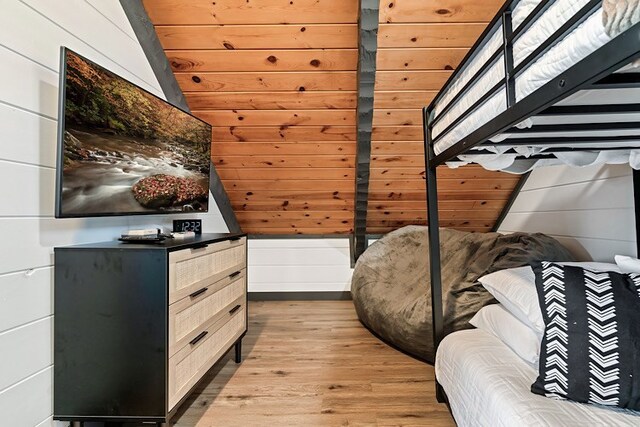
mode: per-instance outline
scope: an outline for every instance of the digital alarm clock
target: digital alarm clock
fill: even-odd
[[[173,232],[182,232],[191,231],[197,234],[202,234],[202,220],[198,219],[185,219],[183,220],[173,220]]]

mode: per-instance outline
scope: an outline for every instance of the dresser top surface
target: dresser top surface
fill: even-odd
[[[56,247],[55,251],[65,250],[86,249],[102,249],[125,250],[145,250],[174,251],[184,249],[195,246],[214,243],[227,240],[245,237],[247,233],[204,233],[191,238],[168,238],[161,242],[155,243],[140,243],[122,242],[117,240],[60,247]]]

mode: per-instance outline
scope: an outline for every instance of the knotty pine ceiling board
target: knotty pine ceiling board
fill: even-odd
[[[144,0],[144,4],[178,82],[193,113],[213,126],[212,160],[224,185],[243,231],[253,234],[344,234],[352,232],[356,142],[357,64],[358,36],[357,32],[358,0]],[[399,60],[391,54],[390,62]]]
[[[378,35],[377,73],[374,106],[367,230],[371,234],[384,233],[408,224],[426,224],[426,206],[423,134],[421,109],[430,103],[501,6],[502,0],[389,0],[380,2],[380,23]],[[503,173],[486,171],[476,165],[457,169],[439,168],[438,180],[441,226],[479,232],[490,230],[518,181],[518,177]]]

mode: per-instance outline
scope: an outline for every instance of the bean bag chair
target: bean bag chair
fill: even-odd
[[[408,226],[392,232],[373,243],[361,256],[356,263],[351,284],[351,294],[360,321],[384,341],[422,360],[432,363],[434,359],[429,268],[427,226]],[[481,276],[498,270],[528,265],[542,260],[573,261],[571,254],[555,239],[539,233],[533,234],[517,233],[505,235],[497,233],[474,233],[440,228],[442,271],[442,284],[445,334],[458,330],[471,328],[468,322],[477,311],[484,306],[496,302],[477,280]]]

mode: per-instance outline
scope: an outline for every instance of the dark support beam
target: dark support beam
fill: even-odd
[[[119,0],[134,31],[167,100],[169,102],[185,111],[191,111],[171,69],[169,62],[159,41],[153,25],[148,16],[141,0]],[[210,190],[226,224],[230,232],[242,232],[227,194],[212,162],[211,164],[210,183]]]
[[[353,261],[357,260],[367,247],[366,229],[369,183],[374,94],[376,67],[377,40],[379,13],[379,0],[360,0],[360,8],[358,24],[359,42],[359,56],[357,77],[358,81],[357,124],[357,143],[354,222],[354,232],[352,242],[352,253]]]
[[[634,169],[632,173],[633,184],[634,194],[635,222],[636,232],[636,244],[637,250],[636,257],[640,257],[640,170],[636,170]]]
[[[527,172],[521,176],[516,186],[513,190],[510,196],[491,230],[493,232],[497,232],[510,210],[518,196],[520,192],[530,176],[531,172]]]

